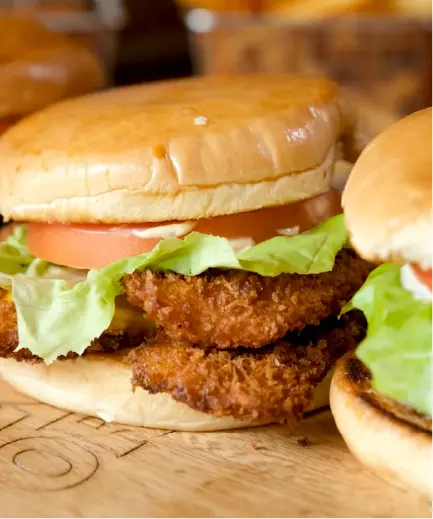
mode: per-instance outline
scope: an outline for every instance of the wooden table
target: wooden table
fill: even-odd
[[[310,417],[294,432],[283,427],[273,426],[233,432],[203,433],[183,433],[144,429],[105,423],[101,420],[66,412],[37,403],[12,391],[8,386],[0,381],[0,516],[5,517],[212,517],[426,517],[431,515],[429,506],[409,493],[393,488],[368,472],[350,455],[336,429],[328,410]]]

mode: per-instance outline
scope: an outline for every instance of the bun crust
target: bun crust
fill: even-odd
[[[170,395],[165,393],[151,394],[141,388],[131,389],[131,367],[122,360],[125,356],[125,351],[115,354],[91,354],[72,360],[58,361],[48,366],[42,363],[33,365],[8,359],[0,359],[0,376],[22,393],[50,405],[76,412],[98,417],[108,422],[112,421],[121,423],[154,428],[189,431],[213,431],[263,425],[259,423],[242,421],[229,417],[217,418],[189,407],[172,399]],[[315,400],[311,410],[326,406],[329,401],[329,388],[331,372],[316,389]]]
[[[336,143],[340,132],[340,112],[338,107],[336,85],[325,79],[283,75],[279,76],[212,77],[194,78],[117,89],[58,104],[28,118],[7,132],[0,142],[2,165],[0,180],[1,211],[7,219],[63,222],[118,223],[194,219],[241,212],[283,204],[310,197],[327,189],[331,182]]]
[[[433,494],[431,474],[432,458],[432,435],[411,424],[398,419],[380,409],[365,399],[357,389],[356,383],[349,374],[351,370],[349,364],[351,360],[350,355],[340,360],[337,365],[331,384],[330,397],[331,410],[338,428],[349,448],[358,459],[380,477],[399,487],[413,489],[425,498],[431,498]]]
[[[346,222],[353,245],[364,258],[374,261],[400,261],[416,263],[426,270],[432,266],[433,244],[431,239],[432,223],[432,117],[431,107],[415,113],[396,123],[380,135],[364,150],[353,169],[343,194],[342,201]]]
[[[0,93],[0,118],[21,117],[65,98],[84,94],[100,87],[103,81],[102,68],[97,58],[89,50],[63,35],[49,31],[32,19],[8,14],[0,14],[0,32],[2,40],[0,52],[1,70]]]

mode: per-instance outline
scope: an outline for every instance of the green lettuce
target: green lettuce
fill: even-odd
[[[371,370],[373,387],[381,393],[411,406],[420,412],[430,415],[432,407],[432,302],[415,299],[411,293],[403,288],[400,281],[401,267],[397,265],[383,264],[372,272],[363,287],[359,290],[345,310],[356,308],[362,310],[368,322],[368,331],[365,340],[358,345],[357,356]]]
[[[26,272],[30,264],[35,260],[34,256],[30,253],[25,244],[26,230],[24,226],[17,226],[14,231],[5,241],[0,244],[0,272],[9,275],[13,275]]]
[[[12,286],[12,293],[17,313],[19,340],[19,348],[26,348],[50,363],[60,356],[72,352],[82,354],[92,340],[99,336],[109,327],[114,314],[116,297],[124,292],[121,281],[124,276],[137,270],[150,269],[161,271],[170,271],[189,276],[197,275],[211,268],[239,269],[257,273],[266,276],[276,276],[282,273],[315,274],[333,269],[336,254],[347,244],[347,237],[343,216],[339,215],[305,233],[291,237],[276,237],[237,254],[227,239],[193,232],[182,239],[163,239],[151,252],[117,261],[100,270],[90,270],[85,280],[80,281],[79,272],[75,280],[71,269],[54,266],[33,257],[25,247],[25,232],[20,228],[0,246],[0,271],[8,275],[0,277],[0,286],[7,287]]]

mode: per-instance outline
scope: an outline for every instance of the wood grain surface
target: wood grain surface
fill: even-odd
[[[311,416],[295,431],[275,426],[231,432],[205,433],[183,433],[145,429],[105,423],[101,420],[59,410],[33,401],[16,393],[0,381],[0,517],[307,517],[431,517],[430,506],[413,495],[388,485],[367,471],[350,455],[337,431],[328,410]]]

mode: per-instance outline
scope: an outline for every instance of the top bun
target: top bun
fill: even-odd
[[[364,150],[352,171],[343,194],[343,206],[347,225],[353,245],[364,258],[374,261],[401,261],[415,263],[426,269],[431,268],[433,251],[431,237],[432,223],[432,112],[429,108],[415,113],[397,122],[381,134]]]
[[[337,101],[337,87],[328,79],[279,75],[274,76],[206,77],[156,83],[112,90],[60,103],[28,118],[6,132],[0,142],[1,169],[0,174],[0,209],[6,219],[59,222],[120,223],[193,219],[235,213],[284,204],[316,195],[330,186],[336,146],[340,130],[340,114]]]
[[[0,18],[0,31],[1,39],[0,54],[1,70],[0,93],[0,119],[21,117],[67,97],[81,95],[100,87],[103,79],[102,69],[97,57],[87,49],[68,37],[48,30],[36,22],[26,17],[1,13]]]

